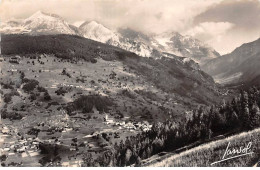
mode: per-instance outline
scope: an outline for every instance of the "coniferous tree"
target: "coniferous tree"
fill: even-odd
[[[237,113],[235,111],[231,110],[230,125],[231,128],[235,128],[239,126],[240,123],[238,117]]]
[[[215,133],[219,133],[224,131],[225,129],[225,125],[226,121],[224,115],[220,114],[218,109],[217,111],[216,109],[212,124],[212,131]]]
[[[184,146],[211,138],[212,137],[230,132],[234,130],[238,132],[245,130],[253,129],[260,126],[260,116],[259,105],[260,101],[259,92],[256,88],[247,92],[241,91],[239,97],[233,99],[231,103],[225,102],[218,106],[213,106],[210,108],[198,107],[198,109],[193,111],[193,114],[180,122],[166,121],[165,124],[161,123],[155,123],[151,130],[137,135],[138,136],[128,138],[125,142],[121,141],[120,146],[116,145],[118,156],[115,156],[117,165],[123,166],[133,164],[133,161],[137,166],[141,163],[141,158],[145,159],[153,155],[166,150],[168,151],[178,149]],[[131,150],[132,154],[129,154]]]
[[[260,123],[259,120],[260,122],[260,113],[259,108],[256,103],[254,104],[253,104],[251,113],[250,118],[250,123],[249,125],[250,129],[255,129],[253,128],[259,127]]]
[[[244,91],[243,91],[241,95],[241,111],[242,123],[242,127],[244,130],[248,130],[250,128],[249,123],[250,125],[250,115],[248,105],[248,93]]]

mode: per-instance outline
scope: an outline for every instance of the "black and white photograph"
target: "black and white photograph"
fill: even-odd
[[[7,167],[170,167],[260,167],[260,0],[0,0],[0,169]]]

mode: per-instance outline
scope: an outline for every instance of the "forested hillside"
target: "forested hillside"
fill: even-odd
[[[185,121],[187,122],[175,123],[173,119],[166,122],[154,124],[151,130],[149,131],[128,139],[124,142],[122,141],[114,146],[115,150],[115,164],[118,166],[127,166],[133,164],[140,165],[142,159],[148,158],[155,154],[165,151],[167,152],[176,150],[176,154],[181,151],[176,149],[186,146],[195,142],[194,146],[216,139],[215,137],[220,135],[229,136],[229,135],[241,132],[251,130],[260,126],[260,113],[259,109],[260,105],[260,90],[256,88],[252,88],[248,91],[241,91],[241,93],[230,102],[224,102],[218,106],[213,106],[210,108],[205,108],[201,107],[197,110],[193,110],[193,116]],[[188,146],[186,149],[190,149]]]

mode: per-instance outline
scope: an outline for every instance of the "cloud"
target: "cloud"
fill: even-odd
[[[14,18],[18,18],[23,19],[28,17],[39,10],[59,15],[72,24],[79,25],[84,21],[89,21],[94,20],[99,22],[111,29],[115,29],[119,27],[128,27],[144,33],[161,33],[167,31],[176,31],[185,34],[190,34],[194,36],[198,39],[206,42],[222,54],[230,52],[243,43],[255,40],[260,36],[260,0],[170,0],[2,0],[0,7],[0,18],[4,21]]]
[[[221,53],[225,53],[226,51],[226,47],[224,50],[222,45],[224,44],[228,31],[230,31],[234,26],[234,24],[227,22],[204,22],[202,23],[201,23],[187,31],[186,34],[196,38],[206,43],[211,45],[213,47],[219,52]]]
[[[227,22],[203,22],[196,26],[186,32],[186,34],[193,36],[193,37],[201,39],[203,41],[208,42],[213,40],[216,41],[220,41],[222,36],[226,34],[227,31],[234,27],[234,24]]]
[[[26,18],[39,10],[60,15],[72,23],[79,21],[86,21],[95,20],[102,23],[110,28],[125,27],[129,27],[144,32],[154,32],[158,33],[166,31],[182,31],[188,29],[194,17],[205,10],[211,5],[219,1],[220,0],[195,0],[187,0],[183,1],[175,0],[4,0],[0,7],[1,20],[7,20],[13,17],[16,18]]]
[[[194,21],[195,23],[208,22],[227,22],[234,23],[236,27],[237,28],[241,29],[250,30],[258,29],[260,26],[260,1],[258,0],[225,0],[218,4],[213,5],[204,12],[195,17]]]
[[[206,37],[207,33],[203,34],[196,33],[196,37],[201,40],[205,40],[219,52],[222,54],[229,53],[237,47],[244,43],[248,42],[253,41],[260,37],[260,0],[225,0],[219,3],[214,4],[209,7],[203,12],[194,17],[193,28],[190,29],[198,32],[201,28],[203,23],[223,23],[219,25],[215,24],[216,28],[211,31],[215,30],[214,35],[207,36]],[[229,25],[232,24],[232,27]]]

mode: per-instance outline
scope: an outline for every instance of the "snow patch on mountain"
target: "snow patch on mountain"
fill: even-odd
[[[44,13],[40,11],[38,11],[30,17],[24,20],[23,23],[24,28],[28,30],[31,30],[31,33],[53,33],[72,34],[76,34],[74,30],[72,30],[68,23],[60,17],[58,16],[57,15]]]
[[[158,49],[162,50],[161,51],[170,53],[174,54],[178,56],[187,57],[192,59],[198,63],[204,63],[209,60],[220,56],[214,49],[194,38],[190,36],[186,35],[184,36],[176,32],[167,32],[154,36],[154,38],[157,42],[158,43],[154,43]]]
[[[82,24],[79,28],[80,31],[82,35],[86,38],[90,39],[118,47],[135,53],[141,56],[146,57],[150,57],[152,53],[153,49],[141,41],[134,39],[129,38],[124,36],[118,32],[115,32],[98,23],[94,21],[90,21],[92,22],[86,22]]]
[[[101,42],[105,43],[110,39],[114,39],[112,40],[118,41],[118,38],[116,34],[107,28],[100,24],[94,21],[92,21],[88,23],[88,22],[83,23],[79,28],[83,36],[86,38]]]
[[[171,38],[172,35],[168,35],[168,33],[162,33],[164,34],[160,34],[153,37],[154,38],[154,42],[153,45],[156,45],[154,46],[162,51],[170,53],[175,55],[180,56],[182,57],[183,55],[177,48],[171,47],[170,43],[171,44],[172,43]]]
[[[6,23],[1,23],[0,30],[1,33],[12,34],[19,34],[23,33],[36,34],[73,34],[73,35],[77,34],[66,21],[57,15],[53,14],[43,13],[45,12],[38,11],[28,18],[22,21],[13,20],[5,22]]]
[[[137,54],[144,57],[152,57],[156,58],[160,57],[162,53],[167,53],[172,54],[176,56],[189,58],[200,64],[204,63],[210,59],[218,57],[219,55],[215,50],[199,41],[189,36],[184,36],[176,32],[168,32],[156,35],[152,34],[146,34],[133,30],[129,28],[121,28],[115,31],[110,29],[99,23],[95,21],[85,22],[78,27],[69,24],[62,18],[54,14],[50,14],[39,11],[34,14],[28,18],[22,21],[17,22],[17,21],[8,22],[1,24],[0,28],[0,32],[3,33],[12,34],[27,33],[35,35],[42,34],[69,34],[82,36],[86,38],[90,39],[118,47]]]

